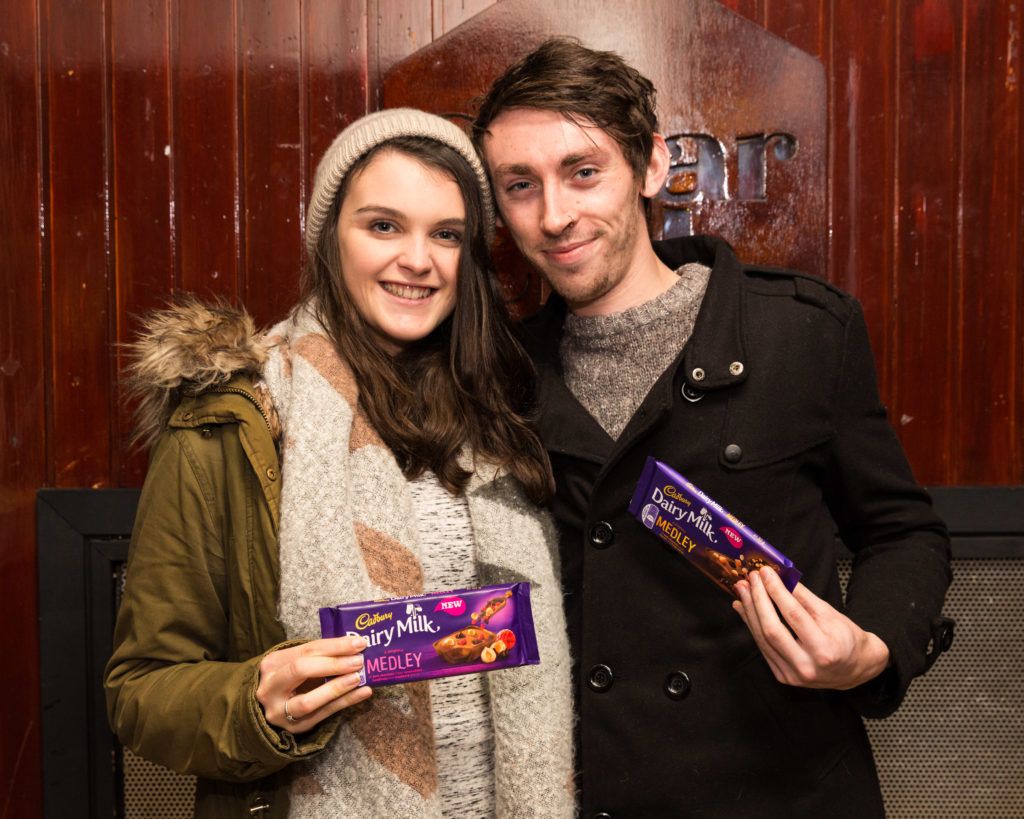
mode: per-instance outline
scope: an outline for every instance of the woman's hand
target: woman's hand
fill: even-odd
[[[327,717],[370,696],[373,690],[366,686],[359,687],[358,672],[363,666],[362,651],[366,645],[364,638],[347,636],[313,641],[301,645],[270,652],[261,661],[259,667],[260,676],[256,695],[270,724],[296,734],[310,730]]]

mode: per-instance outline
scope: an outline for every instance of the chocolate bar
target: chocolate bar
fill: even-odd
[[[326,638],[361,635],[367,640],[359,685],[382,686],[539,663],[540,659],[532,616],[529,582],[516,583],[325,607],[319,610],[322,636]]]
[[[628,509],[646,528],[682,555],[726,592],[735,596],[734,584],[759,568],[770,567],[778,574],[789,591],[794,589],[801,576],[792,561],[684,477],[653,457],[648,457]]]

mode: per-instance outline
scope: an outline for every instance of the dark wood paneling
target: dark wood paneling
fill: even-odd
[[[456,27],[495,3],[496,0],[433,0],[433,38],[439,37]]]
[[[964,7],[962,39],[963,66],[959,172],[958,237],[960,254],[956,266],[959,282],[957,299],[961,306],[959,335],[960,365],[956,373],[956,431],[952,455],[956,467],[950,483],[969,484],[985,481],[1010,484],[1019,479],[1020,447],[1019,428],[1014,425],[1020,410],[1015,385],[1019,383],[1020,359],[1015,348],[1022,334],[1018,308],[1021,298],[1021,258],[1019,224],[1021,205],[1020,141],[1015,137],[1013,124],[1019,116],[1020,96],[1018,84],[1021,15],[1019,3],[967,2]]]
[[[1007,275],[1016,276],[1018,283],[1024,279],[1024,166],[1024,104],[1021,100],[1022,63],[1021,58],[1021,33],[1024,29],[1024,5],[1016,3],[1017,17],[1016,24],[1017,38],[1015,51],[1008,56],[1007,81],[1016,95],[1016,136],[1018,163],[1017,190],[1019,194],[1013,209],[1018,215],[1016,232],[1017,266],[1007,271]],[[1024,293],[1018,290],[1016,317],[1018,331],[1014,347],[1015,359],[1007,373],[1008,387],[1016,402],[1016,411],[1011,418],[1014,442],[1013,450],[1014,454],[1012,483],[1024,484],[1024,376],[1024,332],[1019,328],[1024,328]],[[1006,123],[1007,140],[1012,141],[1014,125],[1012,108]]]
[[[205,3],[173,2],[171,16],[173,131],[172,143],[176,255],[175,286],[205,297],[234,298],[238,290],[240,249],[237,227],[242,216],[236,191],[237,168],[236,139],[238,87],[235,10],[229,2]]]
[[[297,275],[301,262],[301,215],[307,191],[302,173],[303,136],[307,115],[300,79],[301,14],[299,4],[245,0],[239,3],[239,17],[242,70],[241,146],[243,245],[244,276],[238,295],[261,324],[282,317],[297,298]]]
[[[433,41],[433,12],[431,0],[369,0],[371,18],[377,21],[372,39],[374,51],[373,55],[376,65],[371,68],[371,80],[375,85],[381,74],[397,62]]]
[[[894,68],[895,26],[892,11],[895,0],[880,0],[877,14],[864,14],[862,7],[841,3],[835,6],[832,27],[831,64],[831,114],[830,199],[832,207],[831,277],[839,286],[859,296],[868,320],[882,394],[892,393],[891,371],[893,306],[889,285],[894,257],[894,245],[895,109],[897,74]]]
[[[958,166],[960,119],[959,23],[956,0],[925,0],[919,3],[898,3],[900,95],[898,99],[897,190],[898,225],[896,263],[892,285],[896,302],[892,413],[906,448],[911,452],[916,473],[921,481],[942,485],[949,483],[953,473],[951,432],[955,390],[961,350],[956,335],[956,297]]]
[[[0,671],[0,816],[36,817],[41,803],[39,718],[40,708],[36,613],[37,609],[33,511],[35,490],[47,480],[46,437],[46,399],[44,383],[44,285],[39,226],[46,205],[42,198],[41,153],[44,135],[39,115],[39,31],[34,4],[0,4],[0,250],[0,546],[0,622],[3,633],[4,656]]]
[[[307,116],[306,148],[303,157],[308,194],[317,162],[340,131],[367,110],[369,93],[366,66],[368,57],[367,40],[367,17],[365,0],[308,0],[304,5],[304,69]]]
[[[52,334],[52,371],[53,415],[48,433],[51,442],[53,482],[58,486],[108,486],[110,479],[111,398],[110,291],[114,262],[108,216],[110,204],[108,135],[109,115],[109,19],[105,3],[61,4],[40,23],[46,28],[48,105],[49,169],[50,231],[48,241],[52,278],[50,296],[53,325],[45,330]]]
[[[832,4],[824,0],[766,0],[765,4],[764,27],[792,44],[817,57],[827,64],[827,52],[829,45],[829,11]],[[864,14],[864,6],[859,6]]]
[[[728,8],[763,26],[765,25],[765,8],[769,0],[721,0],[722,4]]]
[[[115,275],[116,310],[113,317],[116,327],[111,341],[120,344],[132,340],[138,331],[137,317],[157,306],[172,288],[175,265],[176,229],[170,217],[176,193],[171,182],[175,158],[171,142],[171,102],[169,93],[167,47],[170,33],[167,0],[110,0],[111,69],[112,181],[112,253]],[[117,376],[125,362],[122,348],[113,348],[111,382],[115,385],[111,461],[112,484],[135,485],[144,477],[145,461],[140,452],[131,453],[126,446],[131,437],[132,407],[121,397]]]

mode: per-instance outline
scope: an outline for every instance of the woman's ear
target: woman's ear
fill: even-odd
[[[665,182],[669,172],[671,161],[671,155],[664,137],[656,132],[653,136],[653,147],[641,191],[642,197],[651,198],[657,196]]]

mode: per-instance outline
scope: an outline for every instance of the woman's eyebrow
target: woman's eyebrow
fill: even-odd
[[[386,206],[370,204],[357,209],[354,213],[358,214],[367,213],[373,213],[398,218],[405,216],[402,212]]]

